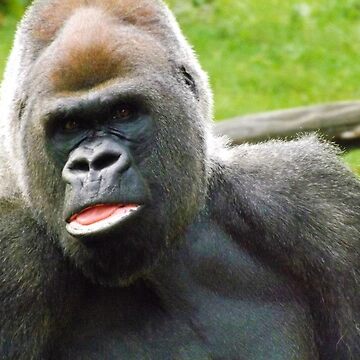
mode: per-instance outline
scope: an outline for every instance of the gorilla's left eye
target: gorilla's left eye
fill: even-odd
[[[123,105],[115,111],[114,118],[122,120],[126,120],[132,117],[133,113],[133,109],[129,106],[125,105]]]

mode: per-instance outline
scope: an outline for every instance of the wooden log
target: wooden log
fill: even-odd
[[[231,139],[235,144],[246,142],[257,142],[275,138],[292,138],[302,133],[317,132],[334,141],[343,142],[360,139],[360,101],[353,101],[349,102],[342,102],[319,105],[254,114],[239,117],[219,122],[215,125],[215,132],[220,135],[225,135]]]

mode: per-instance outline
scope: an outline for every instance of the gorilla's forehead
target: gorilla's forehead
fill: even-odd
[[[169,19],[169,12],[162,1],[152,0],[57,0],[53,1],[45,0],[38,0],[34,5],[32,9],[34,14],[31,17],[31,30],[33,37],[46,43],[53,41],[59,31],[63,26],[67,19],[75,13],[77,9],[84,8],[97,8],[105,12],[119,21],[141,28],[159,37],[167,38],[168,34],[174,31],[173,25]],[[174,38],[170,35],[173,43]]]
[[[78,10],[66,22],[55,40],[47,50],[46,62],[50,80],[56,91],[74,91],[92,88],[109,80],[117,78],[124,78],[137,72],[151,71],[156,72],[167,67],[167,56],[164,47],[156,39],[140,30],[134,29],[125,24],[119,23],[107,13],[97,8],[86,7]]]
[[[30,36],[31,41],[35,44],[34,49],[45,48],[45,51],[40,51],[38,55],[42,57],[47,66],[40,66],[42,72],[46,69],[47,77],[55,91],[74,91],[88,89],[112,79],[125,77],[139,69],[156,72],[166,67],[170,54],[180,50],[176,40],[176,28],[166,18],[167,9],[161,2],[149,0],[144,1],[122,0],[94,0],[82,1],[64,0],[62,1],[40,1],[36,3],[30,17],[35,19],[35,23],[27,32]]]

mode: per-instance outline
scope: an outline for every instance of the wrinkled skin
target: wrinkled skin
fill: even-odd
[[[273,142],[229,148],[211,132],[212,100],[206,77],[168,9],[161,1],[105,0],[37,0],[29,10],[19,29],[2,87],[0,107],[1,134],[0,245],[0,355],[5,359],[356,359],[360,357],[359,316],[360,183],[337,158],[336,149],[312,136],[289,142]]]

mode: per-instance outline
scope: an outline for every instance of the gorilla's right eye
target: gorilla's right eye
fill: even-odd
[[[71,119],[66,121],[63,127],[63,130],[66,132],[71,132],[76,130],[79,129],[79,122],[75,120]]]

